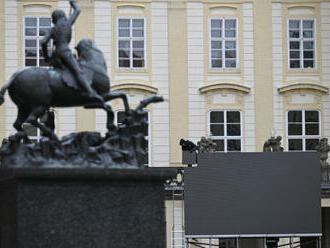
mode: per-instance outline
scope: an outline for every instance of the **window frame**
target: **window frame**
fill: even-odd
[[[150,111],[145,109],[144,108],[145,113],[146,111],[148,115],[148,134],[147,138],[148,142],[148,164],[144,164],[147,165],[149,166],[147,167],[151,167],[151,130],[150,115]],[[125,112],[125,110],[123,109],[119,109],[114,112],[115,113],[114,118],[114,124],[117,125],[118,125],[118,118],[117,116],[118,112]],[[143,137],[146,138],[146,136]]]
[[[116,22],[116,66],[117,70],[135,70],[139,71],[148,69],[147,68],[147,45],[146,47],[147,40],[146,17],[138,17],[130,16],[132,17],[126,16],[118,16]],[[132,29],[132,20],[135,19],[140,19],[144,20],[144,27],[143,25],[144,31],[144,35],[143,39],[144,43],[144,67],[133,67],[133,37],[131,37]],[[130,36],[128,40],[130,41],[130,58],[129,56],[130,63],[130,67],[120,67],[119,64],[119,39],[120,41],[119,32],[119,20],[121,19],[129,19],[130,21]]]
[[[312,152],[316,150],[306,150],[306,139],[321,139],[322,127],[321,111],[317,109],[291,109],[286,111],[286,151],[289,152]],[[305,127],[306,123],[305,118],[305,112],[307,111],[314,111],[318,112],[319,122],[319,134],[317,135],[306,135],[305,132]],[[301,111],[302,113],[302,135],[289,135],[289,128],[288,115],[290,111]],[[289,139],[301,139],[302,141],[302,150],[289,150]]]
[[[243,122],[242,117],[243,115],[241,110],[239,109],[211,109],[208,111],[207,118],[207,124],[208,138],[209,136],[212,140],[215,139],[223,139],[224,141],[224,151],[215,151],[217,152],[221,152],[225,153],[230,152],[242,152],[244,151],[243,144],[244,146],[243,139]],[[211,133],[211,121],[210,123],[211,116],[211,112],[214,112],[212,111],[216,111],[220,112],[220,111],[224,112],[224,136],[212,136]],[[228,136],[227,133],[227,112],[231,112],[231,111],[240,113],[240,136]],[[240,140],[241,151],[228,151],[228,145],[227,140],[229,139]]]
[[[302,17],[304,18],[288,18],[287,21],[287,61],[288,65],[287,67],[289,71],[316,71],[317,69],[317,41],[316,22],[316,18],[308,18]],[[314,63],[314,67],[310,68],[304,68],[303,65],[304,60],[303,57],[303,51],[304,53],[303,45],[304,39],[302,36],[298,39],[294,38],[290,38],[290,29],[289,25],[290,21],[299,21],[300,23],[299,31],[302,35],[303,36],[303,21],[313,21],[313,37],[311,38],[305,38],[306,40],[304,41],[313,41],[314,43],[314,47],[313,51],[314,53],[314,57],[313,61]],[[299,51],[300,59],[299,57],[300,64],[300,68],[291,68],[290,65],[290,41],[299,41],[300,46]]]
[[[45,36],[40,36],[39,33],[40,26],[39,25],[40,18],[49,18],[51,22],[51,24],[50,28],[52,28],[53,24],[52,23],[51,17],[47,16],[37,15],[36,16],[30,15],[26,15],[22,17],[23,21],[22,20],[23,25],[22,32],[23,40],[22,44],[23,50],[22,52],[23,56],[23,66],[24,68],[35,67],[49,68],[49,64],[48,66],[40,66],[40,52],[39,52],[42,47],[40,46],[40,42],[43,38]],[[37,53],[36,60],[37,62],[35,66],[27,66],[25,65],[26,61],[26,57],[25,52],[26,48],[25,43],[26,39],[36,39],[37,41],[37,47],[36,45]],[[26,36],[25,34],[26,22],[26,18],[37,18],[37,35],[35,36]],[[50,44],[51,50],[52,48],[52,41],[51,39]]]
[[[209,52],[208,50],[209,58],[209,70],[214,71],[235,71],[239,70],[240,66],[239,61],[239,31],[238,33],[239,25],[239,21],[237,17],[210,17],[208,21],[208,32],[209,36],[208,39]],[[222,67],[220,68],[216,67],[212,67],[212,33],[211,24],[212,20],[222,20],[222,37],[219,39],[222,43]],[[225,67],[225,51],[226,51],[225,47],[225,43],[226,39],[228,41],[233,41],[235,40],[236,50],[236,67]],[[225,20],[235,20],[236,22],[235,39],[229,38],[229,40],[224,37],[224,32]]]

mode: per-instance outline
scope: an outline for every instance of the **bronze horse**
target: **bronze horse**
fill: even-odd
[[[37,67],[25,68],[15,73],[5,85],[0,89],[0,106],[4,101],[4,93],[8,90],[10,97],[17,106],[18,110],[17,119],[13,125],[16,130],[21,133],[23,132],[22,123],[30,123],[34,126],[41,129],[44,134],[49,137],[57,140],[56,135],[46,126],[38,122],[38,118],[42,117],[50,107],[71,107],[82,106],[86,108],[104,108],[108,113],[112,112],[111,107],[101,102],[96,102],[83,93],[72,81],[74,79],[69,73],[59,69],[49,69]],[[77,47],[79,57],[78,61],[82,71],[86,77],[90,79],[92,88],[103,98],[104,102],[120,97],[123,101],[126,112],[130,110],[125,93],[117,91],[110,92],[110,80],[107,75],[106,64],[103,53],[96,47],[92,40],[88,39],[82,39],[79,43]],[[65,75],[68,80],[65,81]]]

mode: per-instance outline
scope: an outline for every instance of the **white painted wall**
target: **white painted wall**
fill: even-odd
[[[284,128],[285,122],[284,124],[283,107],[283,97],[279,94],[277,89],[282,86],[283,76],[283,56],[282,39],[285,37],[282,37],[282,22],[281,3],[272,3],[272,27],[273,53],[273,91],[274,97],[273,95],[274,121],[274,127],[275,135],[277,136],[279,135],[283,137],[284,135]],[[281,143],[283,144],[286,142],[284,141]]]
[[[94,1],[94,16],[95,20],[94,27],[94,40],[97,46],[104,54],[107,66],[108,75],[110,75],[111,69],[111,57],[112,39],[111,10],[111,3],[107,1]],[[107,132],[106,127],[106,115],[105,111],[100,109],[95,109],[96,119],[96,131],[103,133]],[[112,84],[112,82],[109,83]]]
[[[244,114],[243,127],[245,130],[243,138],[243,147],[242,151],[249,152],[255,152],[255,119],[254,86],[254,48],[253,25],[253,3],[243,3],[243,39],[244,59],[243,63],[244,71],[244,81],[251,89],[250,93],[244,97]]]
[[[16,0],[6,0],[5,3],[5,47],[5,77],[6,81],[10,79],[11,75],[15,73],[18,69],[18,33],[17,10],[17,4]],[[6,118],[6,135],[8,136],[16,132],[12,125],[15,122],[17,114],[17,110],[16,106],[10,99],[7,93],[5,98]]]
[[[203,39],[204,34],[203,32],[204,28],[203,9],[203,3],[187,3],[187,29],[188,51],[188,83],[189,97],[188,95],[189,102],[188,107],[189,105],[189,139],[195,143],[200,140],[201,137],[207,134],[206,130],[205,117],[206,112],[205,107],[205,101],[204,97],[199,92],[199,88],[203,86],[204,74],[204,60],[203,62],[204,54]]]
[[[159,89],[158,94],[163,96],[166,100],[169,98],[168,55],[168,9],[167,2],[151,2],[151,20],[146,20],[151,22],[151,34],[146,34],[151,36],[151,51],[152,59],[151,57],[152,73],[152,84]],[[151,166],[158,167],[169,167],[169,106],[168,102],[154,104],[152,107],[153,109],[151,118],[152,128],[151,138],[152,154],[153,159]]]
[[[330,2],[322,2],[321,5],[321,37],[321,41],[322,47],[321,45],[322,67],[322,74],[323,84],[329,88],[330,88]],[[323,121],[324,125],[323,126],[324,130],[323,137],[330,138],[330,95],[326,93],[323,97]]]

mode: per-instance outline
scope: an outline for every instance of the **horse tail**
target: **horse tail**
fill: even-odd
[[[11,85],[16,78],[17,75],[19,75],[17,74],[23,70],[21,70],[13,74],[9,80],[0,90],[0,104],[1,106],[4,102],[5,101],[4,96],[7,90]]]

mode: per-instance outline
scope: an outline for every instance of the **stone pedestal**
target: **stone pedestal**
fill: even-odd
[[[166,248],[166,233],[164,203],[164,188],[163,181],[175,175],[175,170],[150,168],[141,169],[26,169],[0,169],[0,248],[34,248],[38,247],[53,248],[125,248],[129,247]]]

